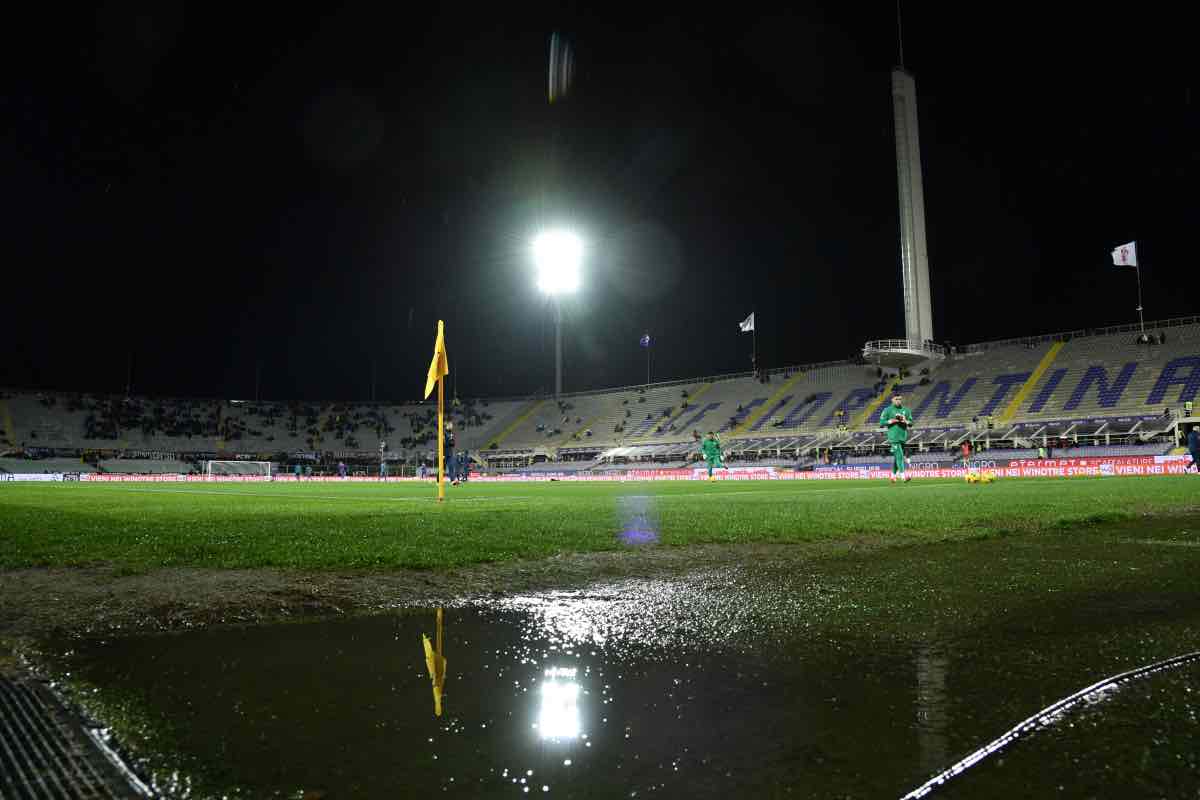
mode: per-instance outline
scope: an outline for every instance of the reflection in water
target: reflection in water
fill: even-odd
[[[573,668],[552,668],[546,670],[541,688],[541,703],[537,726],[539,736],[544,739],[574,739],[579,737],[581,730],[578,700],[580,693],[580,685],[574,680],[578,671]]]
[[[442,717],[442,702],[447,662],[444,656],[443,641],[444,609],[439,607],[436,612],[436,646],[433,645],[427,635],[422,634],[422,640],[427,670],[431,680],[434,702],[435,716]]]
[[[654,497],[643,495],[623,496],[617,499],[617,516],[620,529],[618,537],[621,542],[629,546],[636,546],[654,544],[659,541],[659,528],[656,511],[653,504]]]
[[[113,720],[122,720],[131,749],[144,753],[159,796],[298,797],[302,791],[324,791],[330,797],[442,796],[467,798],[560,797],[892,797],[927,778],[987,732],[1003,729],[1038,705],[1047,686],[1087,676],[1087,664],[1136,657],[1150,642],[1192,641],[1200,627],[1192,566],[1130,547],[1128,561],[1141,567],[1161,557],[1170,583],[1138,587],[1137,603],[1126,608],[1125,594],[1076,595],[1084,604],[1063,601],[1039,609],[1039,628],[1012,625],[1008,611],[991,620],[992,598],[1038,569],[1076,574],[1093,541],[1049,551],[993,540],[956,545],[953,565],[978,580],[979,608],[944,593],[945,563],[923,547],[861,557],[695,570],[677,578],[605,580],[577,589],[483,600],[454,609],[456,680],[442,718],[422,713],[447,669],[410,646],[427,632],[430,655],[445,657],[425,610],[415,613],[61,643],[59,664]],[[1192,695],[1163,695],[1153,752],[1188,759],[1196,752]],[[1065,753],[1047,744],[1010,784],[1059,763]],[[654,522],[649,500],[626,498],[621,523]],[[1143,754],[1142,741],[1117,726],[1107,753]],[[1170,796],[1197,796],[1195,772],[1180,768]],[[914,587],[904,616],[892,613],[898,575]],[[922,618],[921,638],[911,642],[904,619]],[[1093,796],[1161,796],[1166,793],[1098,791]],[[169,791],[183,776],[204,790]],[[1115,778],[1103,764],[1088,773],[1097,781]],[[1114,722],[1137,722],[1137,708]]]
[[[917,697],[917,733],[919,749],[919,762],[921,771],[928,774],[942,768],[948,761],[947,730],[949,724],[947,704],[947,671],[948,660],[946,656],[925,645],[919,648],[916,653]]]

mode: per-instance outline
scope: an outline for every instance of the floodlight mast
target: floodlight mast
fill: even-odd
[[[533,255],[538,274],[538,288],[552,299],[555,316],[555,397],[562,395],[562,321],[561,296],[578,290],[580,265],[582,258],[583,246],[579,237],[570,231],[553,230],[540,233],[533,241]]]

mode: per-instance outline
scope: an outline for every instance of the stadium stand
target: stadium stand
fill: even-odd
[[[68,473],[73,472],[84,473],[96,472],[95,468],[77,458],[41,458],[37,459],[11,458],[0,458],[0,473],[26,474],[39,473]]]
[[[565,395],[560,398],[511,398],[454,402],[449,409],[459,446],[496,468],[534,468],[547,471],[606,468],[630,463],[689,464],[697,457],[696,435],[719,430],[728,459],[754,462],[823,460],[831,450],[844,458],[872,458],[885,447],[877,416],[894,391],[902,392],[917,421],[909,441],[922,458],[956,458],[958,445],[969,438],[979,448],[1008,448],[1011,453],[1080,445],[1089,455],[1120,447],[1119,452],[1164,452],[1200,388],[1200,318],[1147,324],[1148,338],[1129,326],[984,343],[957,349],[945,360],[920,363],[903,372],[853,360]],[[326,458],[377,459],[381,440],[387,440],[389,460],[412,464],[433,459],[435,414],[433,403],[269,402],[6,391],[0,401],[0,453],[79,457],[110,471],[139,468],[160,471],[189,468],[205,454],[236,453],[263,459],[308,454]]]
[[[106,459],[99,462],[99,471],[116,474],[181,474],[198,473],[202,471],[196,463],[167,459]]]

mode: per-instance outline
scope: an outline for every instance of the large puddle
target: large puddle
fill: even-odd
[[[1200,647],[1200,549],[1143,543],[1077,542],[1065,536],[917,548],[801,564],[766,563],[699,573],[675,580],[625,580],[577,592],[541,594],[445,609],[445,714],[437,718],[420,636],[435,633],[434,609],[409,610],[367,618],[57,644],[56,664],[79,693],[112,721],[162,791],[187,796],[386,798],[447,794],[462,797],[897,797],[1045,705],[1109,674]],[[1195,796],[1200,789],[1199,668],[1189,666],[1130,684],[1016,743],[936,794],[953,797]]]

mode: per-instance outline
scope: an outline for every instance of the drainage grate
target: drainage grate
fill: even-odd
[[[122,773],[123,767],[113,754],[88,735],[79,719],[69,712],[48,689],[32,682],[10,680],[0,677],[0,800],[128,800],[145,796],[135,785],[136,778]]]

